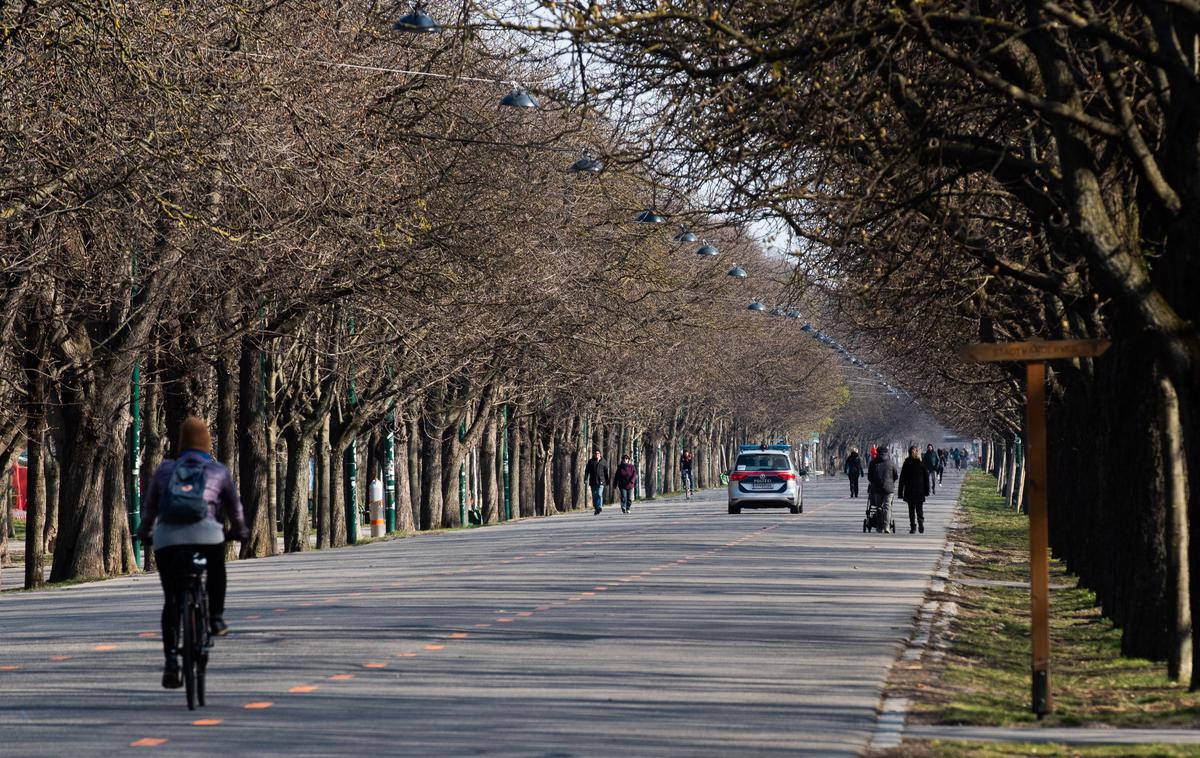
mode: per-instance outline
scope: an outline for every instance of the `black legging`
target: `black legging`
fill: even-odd
[[[850,489],[850,496],[853,498],[857,498],[859,489],[859,475],[852,473],[848,474]]]
[[[155,551],[155,559],[165,597],[165,601],[161,617],[162,638],[165,655],[174,655],[177,650],[176,627],[180,612],[177,601],[179,595],[186,585],[190,562],[195,553],[200,552],[207,560],[207,587],[210,615],[216,617],[223,616],[227,583],[225,565],[225,544],[211,545],[178,545],[166,547]]]

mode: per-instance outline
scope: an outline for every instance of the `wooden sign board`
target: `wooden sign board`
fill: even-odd
[[[1004,343],[976,343],[962,348],[961,355],[964,359],[976,362],[1039,361],[1080,357],[1096,357],[1105,352],[1110,345],[1109,340],[1058,340],[1052,341],[1038,340]]]

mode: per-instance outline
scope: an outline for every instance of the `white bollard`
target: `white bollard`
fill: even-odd
[[[384,503],[383,484],[380,479],[373,479],[369,486],[369,507],[371,522],[371,537],[383,537],[386,533],[386,527],[384,511]]]

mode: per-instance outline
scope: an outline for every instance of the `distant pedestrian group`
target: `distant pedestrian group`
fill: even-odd
[[[636,468],[628,455],[623,455],[621,462],[612,473],[610,479],[609,466],[600,450],[594,450],[592,459],[585,465],[584,480],[591,494],[594,515],[600,515],[603,509],[604,489],[611,484],[619,494],[622,513],[630,513],[632,506],[633,494],[637,484],[638,476]]]

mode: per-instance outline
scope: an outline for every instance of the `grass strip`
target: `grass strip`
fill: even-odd
[[[1093,592],[1075,587],[1077,580],[1057,561],[1051,561],[1051,585],[1068,585],[1073,588],[1051,590],[1051,685],[1054,711],[1041,722],[1047,726],[1190,727],[1200,726],[1200,694],[1167,680],[1166,664],[1120,656],[1120,631],[1101,615]],[[960,586],[952,644],[939,682],[927,688],[928,698],[920,698],[916,708],[924,722],[997,726],[1028,724],[1037,720],[1030,710],[1030,599],[1027,585],[1021,588]],[[963,484],[960,501],[965,511],[966,526],[955,537],[958,544],[955,578],[1028,582],[1028,541],[1027,518],[1006,508],[1004,498],[997,494],[994,477],[973,469]]]

